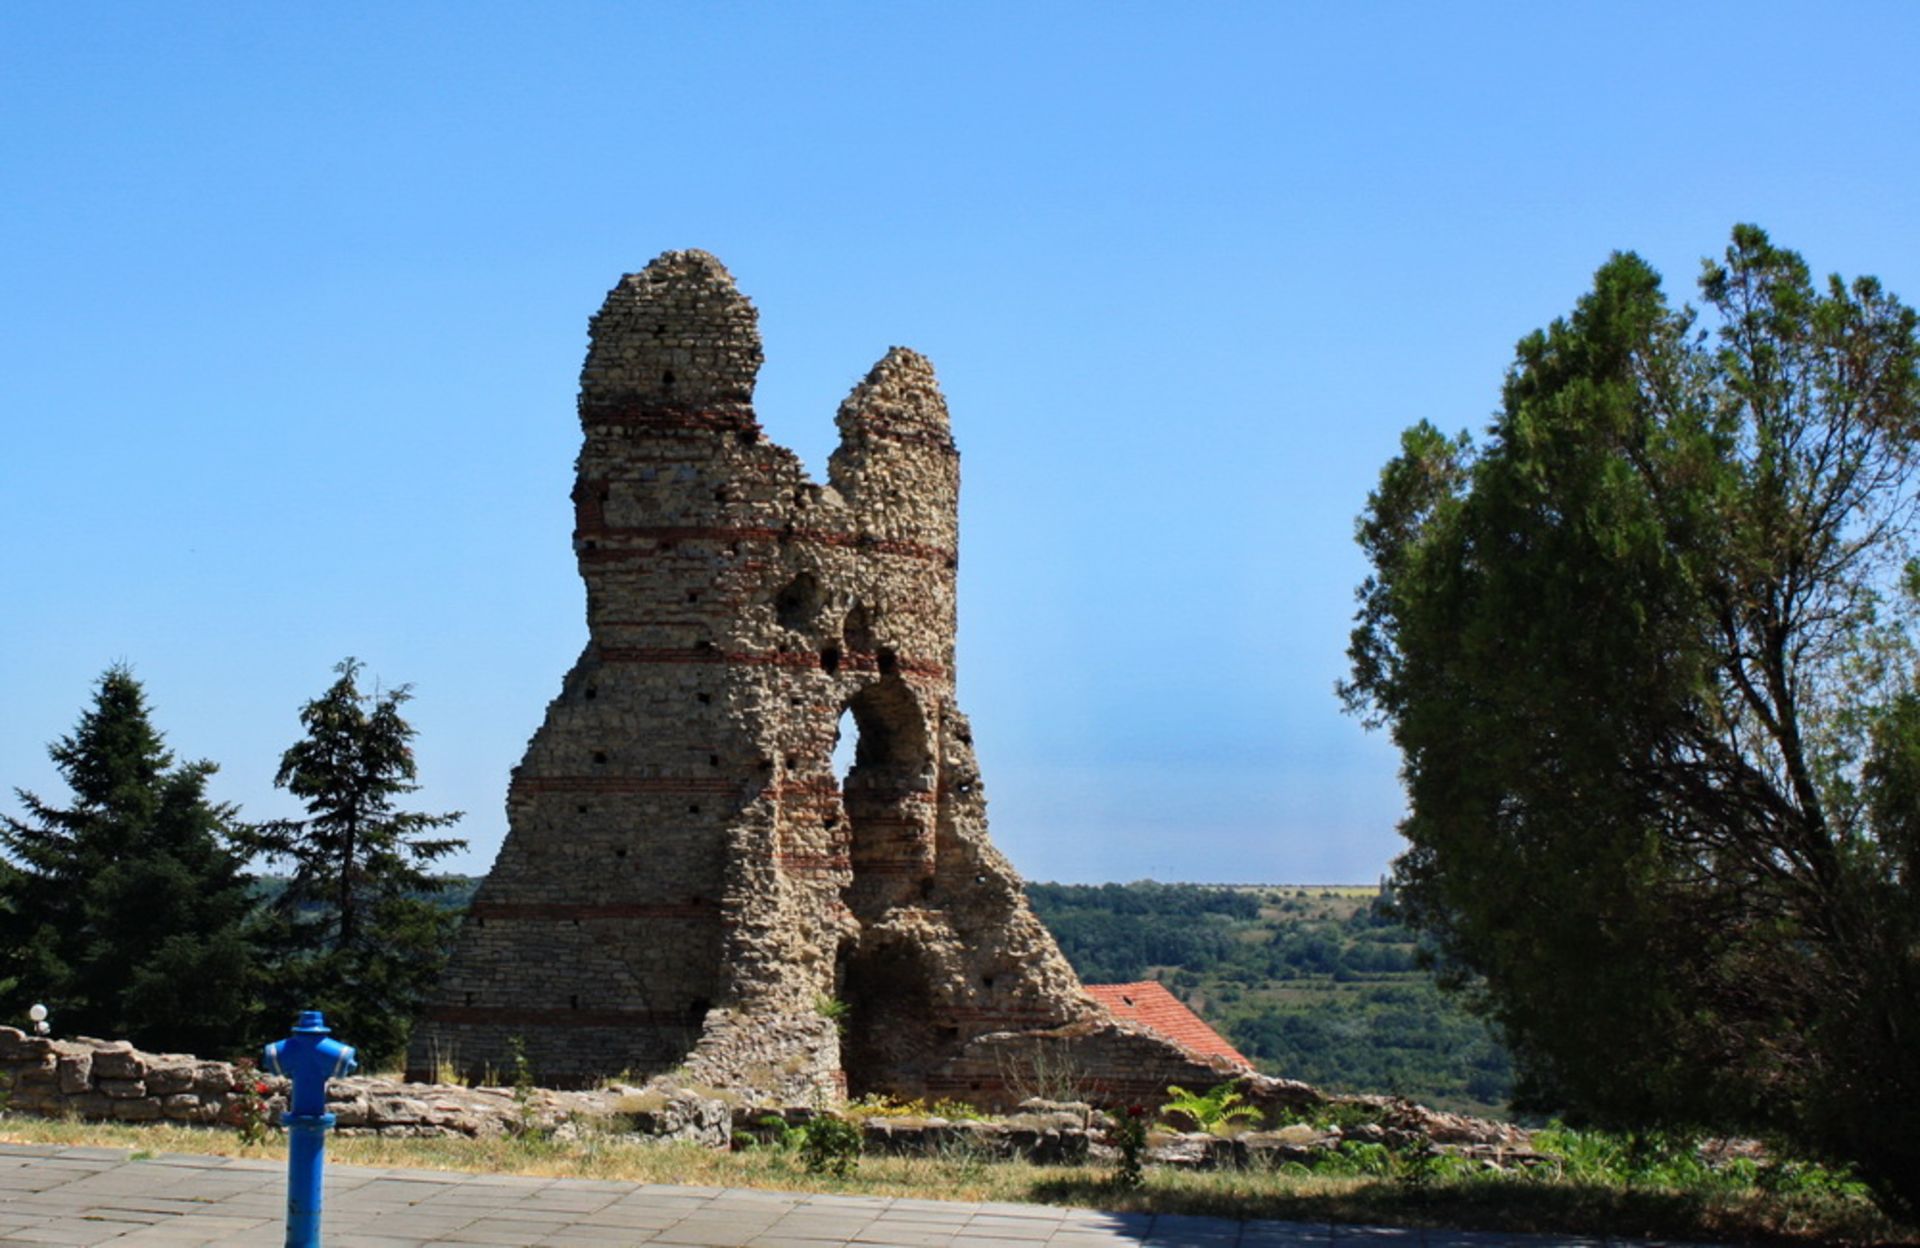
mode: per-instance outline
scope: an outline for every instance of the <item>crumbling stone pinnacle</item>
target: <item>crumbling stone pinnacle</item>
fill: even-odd
[[[755,310],[714,256],[676,250],[618,282],[593,320],[580,388],[574,550],[587,590],[588,641],[513,775],[508,794],[509,834],[473,906],[431,1011],[416,1027],[409,1069],[507,1070],[517,1040],[541,1082],[556,1087],[679,1069],[700,1082],[804,1101],[820,1090],[953,1096],[994,1104],[1045,1091],[1035,1071],[1050,1061],[1108,1098],[1216,1073],[1164,1040],[1118,1025],[1084,992],[990,839],[970,726],[953,701],[959,459],[932,364],[909,349],[893,347],[841,403],[827,486],[812,483],[795,455],[765,439],[750,404],[762,354]],[[830,763],[843,717],[859,735],[855,761],[841,782]]]

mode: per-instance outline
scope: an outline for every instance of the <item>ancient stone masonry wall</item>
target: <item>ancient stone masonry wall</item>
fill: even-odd
[[[341,1135],[484,1138],[538,1132],[559,1140],[592,1136],[692,1143],[719,1148],[767,1137],[772,1105],[668,1083],[645,1089],[619,1085],[583,1092],[400,1083],[377,1076],[329,1080],[326,1105]],[[138,1051],[127,1041],[45,1038],[0,1025],[0,1117],[15,1113],[117,1122],[239,1126],[247,1122],[272,1129],[286,1108],[288,1080],[224,1061]],[[1350,1137],[1402,1147],[1430,1143],[1486,1163],[1523,1166],[1546,1160],[1531,1153],[1529,1135],[1512,1125],[1440,1113],[1390,1097],[1335,1098],[1368,1111],[1366,1124],[1343,1131],[1297,1125],[1229,1140],[1207,1136],[1172,1137],[1150,1154],[1162,1164],[1258,1166],[1307,1161]],[[875,1117],[863,1122],[864,1148],[875,1154],[951,1156],[956,1148],[975,1156],[1019,1157],[1038,1163],[1085,1164],[1089,1159],[1111,1160],[1104,1122],[1085,1104],[1029,1099],[1009,1118],[991,1121]],[[1306,1085],[1243,1072],[1234,1086],[1275,1123],[1330,1101]],[[803,1122],[827,1109],[784,1106],[772,1121]],[[1165,1098],[1156,1090],[1138,1102],[1154,1109]]]
[[[0,1025],[0,1112],[135,1123],[164,1121],[177,1124],[273,1127],[287,1108],[288,1080],[229,1062],[138,1051],[130,1042],[81,1038],[54,1040]],[[720,1146],[731,1141],[731,1109],[726,1102],[679,1088],[633,1096],[631,1087],[579,1092],[403,1083],[375,1076],[329,1080],[326,1105],[342,1135],[486,1137],[538,1129],[563,1135],[616,1128],[625,1133]]]
[[[764,438],[750,403],[761,356],[754,309],[710,254],[672,251],[617,284],[592,322],[578,405],[584,440],[577,464],[575,554],[587,591],[588,641],[510,782],[507,841],[475,902],[434,1007],[416,1029],[409,1070],[507,1068],[517,1039],[541,1081],[555,1087],[684,1067],[689,1078],[805,1099],[817,1092],[942,1090],[1004,1100],[1005,1082],[978,1053],[983,1039],[1072,1027],[1112,1030],[1026,904],[1017,875],[991,845],[970,726],[953,701],[959,470],[945,403],[927,359],[893,348],[842,402],[827,485],[811,482],[796,456]],[[1132,1039],[1126,1081],[1142,1078],[1154,1052],[1191,1079],[1191,1057],[1163,1041],[1119,1027]],[[843,712],[858,726],[857,757],[842,786],[830,764]]]

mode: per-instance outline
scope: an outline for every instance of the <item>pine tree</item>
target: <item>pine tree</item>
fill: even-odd
[[[28,792],[15,790],[29,818],[0,817],[0,842],[15,862],[0,874],[0,1012],[17,1018],[32,1000],[49,1004],[60,1031],[130,1039],[145,1047],[218,1055],[249,1045],[255,1012],[250,881],[241,873],[245,860],[229,843],[236,808],[207,801],[206,784],[216,765],[202,760],[177,766],[151,722],[143,689],[126,667],[116,665],[101,675],[93,702],[72,734],[52,744],[49,752],[75,797],[71,808],[59,809]]]
[[[457,914],[434,900],[442,883],[426,871],[435,861],[465,846],[464,840],[425,835],[459,821],[461,813],[429,814],[396,810],[395,799],[418,789],[410,742],[416,733],[399,712],[410,696],[408,686],[368,695],[357,687],[361,664],[349,657],[335,668],[339,679],[299,714],[306,735],[284,753],[275,782],[304,803],[310,818],[254,825],[245,833],[249,846],[289,865],[292,878],[275,904],[279,935],[271,1000],[278,1013],[315,1007],[326,1011],[334,1028],[376,1062],[403,1050],[413,1014],[438,975]]]

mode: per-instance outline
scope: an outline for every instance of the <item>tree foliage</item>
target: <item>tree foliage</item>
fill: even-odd
[[[1570,316],[1520,342],[1496,419],[1482,445],[1420,423],[1405,434],[1358,526],[1369,561],[1343,694],[1351,709],[1391,728],[1403,756],[1410,811],[1396,877],[1404,911],[1435,937],[1446,965],[1507,1032],[1533,1100],[1632,1125],[1661,1121],[1775,1130],[1853,1160],[1895,1201],[1920,1197],[1920,959],[1920,689],[1915,689],[1914,438],[1920,418],[1914,314],[1869,278],[1815,284],[1801,258],[1745,225],[1699,278],[1703,313],[1668,303],[1657,274],[1635,255],[1615,254]]]
[[[290,867],[290,878],[271,904],[279,922],[273,1000],[280,1013],[300,1008],[323,1008],[335,1030],[350,1037],[375,1062],[403,1049],[414,1012],[440,972],[457,913],[433,901],[441,882],[427,872],[432,863],[466,845],[461,839],[429,835],[458,821],[461,813],[431,814],[398,810],[396,800],[417,790],[411,728],[400,712],[411,693],[407,686],[367,695],[357,685],[361,664],[350,658],[337,665],[334,685],[300,711],[305,736],[285,752],[274,782],[301,800],[310,817],[254,825],[246,831],[249,846]]]
[[[75,730],[48,750],[73,794],[73,806],[62,809],[17,789],[28,818],[0,817],[0,841],[15,864],[0,871],[0,1015],[18,1020],[32,1001],[47,1003],[61,1032],[130,1038],[148,1048],[222,1054],[248,1042],[255,976],[248,929],[252,906],[241,856],[228,843],[235,808],[207,800],[206,783],[217,767],[204,761],[176,764],[151,720],[142,686],[123,665],[106,670]]]

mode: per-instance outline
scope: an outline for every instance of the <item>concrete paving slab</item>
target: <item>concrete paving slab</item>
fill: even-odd
[[[738,1204],[794,1205],[806,1199],[809,1194],[783,1191],[756,1189],[725,1189],[717,1199]]]
[[[808,1194],[804,1202],[808,1207],[849,1208],[860,1208],[883,1211],[892,1207],[897,1203],[893,1198],[870,1196],[845,1195],[829,1193]]]
[[[978,1205],[978,1212],[985,1215],[1019,1218],[1023,1219],[1061,1221],[1073,1210],[1063,1207],[1001,1202],[983,1202]]]
[[[500,1224],[487,1220],[483,1220],[439,1239],[438,1243],[453,1244],[495,1245],[504,1248],[528,1248],[558,1228],[554,1225]]]
[[[961,1233],[957,1230],[918,1230],[907,1228],[889,1228],[870,1227],[850,1241],[861,1248],[948,1248],[958,1240]]]
[[[62,1219],[23,1229],[12,1236],[12,1242],[24,1245],[92,1245],[109,1242],[120,1237],[121,1231],[134,1228],[117,1228],[111,1225],[79,1219]]]
[[[956,1214],[964,1211],[968,1216],[982,1212],[982,1207],[976,1202],[944,1201],[904,1198],[899,1198],[891,1201],[887,1208],[888,1214],[910,1214],[918,1212],[930,1212],[944,1214]]]
[[[558,1181],[558,1185],[570,1191],[597,1192],[609,1192],[617,1194],[625,1194],[633,1190],[635,1185],[629,1181],[605,1179],[566,1178]]]
[[[990,1215],[972,1217],[962,1228],[969,1235],[1032,1243],[1043,1243],[1057,1233],[1061,1225],[1058,1221],[1014,1219]]]
[[[1335,1225],[1332,1229],[1335,1239],[1344,1243],[1359,1245],[1378,1244],[1388,1248],[1393,1245],[1405,1243],[1420,1244],[1425,1232],[1418,1228],[1380,1227]]]
[[[128,1150],[106,1147],[47,1145],[24,1147],[42,1149],[41,1155],[69,1161],[98,1160],[119,1163],[127,1160]]]
[[[738,1248],[766,1234],[768,1228],[755,1226],[689,1226],[678,1224],[672,1227],[653,1232],[647,1242],[651,1244],[673,1245],[677,1248]]]
[[[558,1211],[587,1212],[606,1207],[617,1200],[618,1194],[611,1191],[579,1191],[573,1189],[554,1187],[525,1198],[519,1202],[520,1207],[550,1209]]]
[[[1300,1248],[1306,1244],[1323,1248],[1331,1242],[1331,1228],[1323,1225],[1286,1221],[1254,1221],[1244,1224],[1241,1237],[1241,1248]]]
[[[821,1239],[835,1233],[839,1234],[842,1240],[850,1241],[857,1235],[874,1227],[887,1226],[900,1226],[909,1229],[926,1229],[927,1224],[914,1222],[900,1223],[873,1217],[863,1211],[806,1210],[776,1221],[766,1233]]]
[[[571,1220],[574,1227],[607,1235],[622,1233],[629,1235],[643,1235],[670,1228],[681,1218],[673,1213],[657,1213],[646,1210],[621,1210],[615,1209],[585,1214]]]

